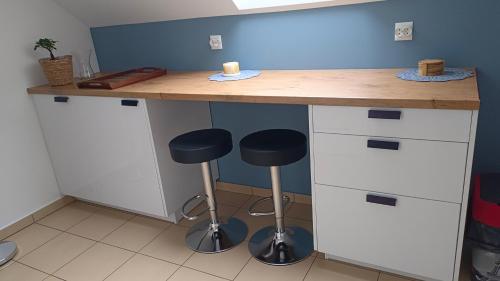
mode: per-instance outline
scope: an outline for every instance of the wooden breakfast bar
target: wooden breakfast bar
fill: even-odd
[[[476,79],[472,78],[463,80],[443,83],[428,83],[404,81],[397,78],[396,74],[403,69],[364,69],[362,70],[266,70],[258,77],[246,80],[223,82],[208,81],[207,77],[216,72],[210,71],[188,72],[177,72],[169,73],[165,76],[113,90],[78,89],[75,85],[52,87],[45,85],[29,88],[27,93],[34,94],[58,94],[82,96],[98,96],[153,99],[261,103],[351,106],[364,106],[441,109],[479,109],[479,97]]]
[[[197,167],[181,166],[172,161],[168,152],[168,142],[180,133],[212,126],[208,101],[308,105],[310,159],[315,249],[326,254],[327,258],[353,263],[425,280],[458,281],[467,212],[476,129],[480,102],[476,77],[450,82],[413,82],[401,80],[395,76],[402,69],[367,69],[363,70],[265,70],[257,77],[246,80],[223,82],[208,81],[208,76],[215,73],[211,71],[187,72],[172,72],[167,75],[114,90],[79,89],[74,85],[55,87],[44,85],[27,89],[34,101],[58,182],[63,193],[79,198],[177,222],[182,203],[201,191],[201,173]]]

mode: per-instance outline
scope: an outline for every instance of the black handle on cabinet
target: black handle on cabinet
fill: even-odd
[[[401,111],[395,110],[369,110],[368,113],[368,118],[373,119],[381,119],[396,120],[400,120],[401,118]]]
[[[134,107],[138,106],[138,100],[121,100],[121,105],[124,106],[134,106]]]
[[[388,197],[377,195],[371,194],[367,194],[366,197],[366,202],[383,205],[390,206],[396,206],[397,198]]]
[[[382,149],[389,150],[399,150],[399,142],[386,141],[374,140],[368,140],[367,145],[368,148]]]
[[[54,102],[67,103],[69,99],[69,97],[65,96],[57,96],[55,97],[54,98]]]

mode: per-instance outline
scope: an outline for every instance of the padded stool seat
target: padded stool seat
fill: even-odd
[[[258,166],[284,166],[295,162],[303,158],[307,152],[307,140],[305,135],[297,131],[285,129],[271,129],[256,132],[244,137],[240,142],[240,151],[242,160],[250,164]]]
[[[180,163],[187,164],[201,163],[213,160],[221,157],[229,153],[233,148],[231,133],[222,129],[204,129],[189,132],[176,137],[170,141],[169,146],[171,154],[173,160]]]
[[[185,164],[192,164],[199,163],[201,166],[204,190],[204,193],[196,195],[186,201],[183,205],[180,211],[186,220],[196,220],[205,212],[209,212],[209,219],[204,220],[192,226],[187,233],[185,240],[188,247],[197,252],[206,253],[219,253],[230,249],[244,241],[248,233],[248,229],[245,223],[239,219],[232,217],[227,219],[219,217],[213,184],[213,179],[210,166],[210,161],[217,159],[229,153],[233,149],[231,132],[221,129],[206,129],[202,130],[192,131],[176,137],[170,141],[169,146],[172,159],[177,162]],[[195,215],[188,215],[190,203],[205,197],[208,208]]]

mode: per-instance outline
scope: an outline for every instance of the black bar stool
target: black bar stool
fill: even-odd
[[[246,238],[248,231],[246,224],[240,220],[235,218],[230,218],[226,221],[222,220],[218,217],[216,200],[214,194],[213,181],[210,166],[210,161],[221,157],[229,153],[233,149],[231,133],[222,129],[205,129],[190,132],[176,137],[169,144],[172,159],[177,162],[185,164],[201,164],[204,184],[205,194],[197,195],[190,199],[183,205],[182,214],[187,220],[194,220],[207,211],[209,211],[210,219],[202,221],[191,227],[186,236],[186,244],[194,251],[205,253],[218,253],[232,248],[242,242]],[[208,209],[194,216],[188,216],[186,210],[187,205],[192,202],[201,198],[206,198]]]
[[[307,152],[307,140],[305,135],[297,131],[282,129],[273,129],[252,133],[241,140],[240,145],[241,158],[246,162],[253,165],[270,167],[272,183],[272,198],[274,205],[274,212],[264,213],[257,213],[252,210],[253,206],[249,207],[249,215],[275,215],[276,225],[265,227],[256,232],[251,238],[249,242],[249,249],[251,253],[255,258],[264,263],[274,265],[286,265],[298,262],[309,256],[313,250],[313,238],[311,233],[300,227],[285,227],[283,201],[290,201],[283,198],[280,181],[280,172],[279,167],[293,163],[303,158]],[[265,198],[261,200],[267,200],[271,198]]]

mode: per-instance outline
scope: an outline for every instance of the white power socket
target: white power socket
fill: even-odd
[[[413,40],[413,22],[401,22],[395,24],[395,41],[409,41]]]
[[[209,44],[210,45],[212,50],[218,50],[223,49],[222,43],[222,39],[221,35],[210,35]]]

